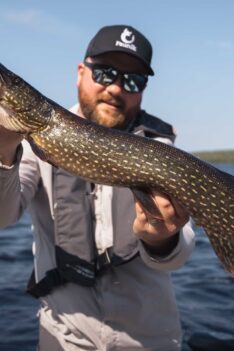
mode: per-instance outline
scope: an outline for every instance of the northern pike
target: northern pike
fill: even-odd
[[[5,126],[10,129],[22,134],[39,152],[41,157],[54,165],[94,183],[140,189],[158,188],[168,195],[173,197],[185,208],[196,224],[203,227],[217,255],[227,270],[234,277],[234,177],[217,169],[211,165],[176,147],[167,145],[158,141],[125,132],[104,127],[73,114],[46,97],[18,76],[0,64],[0,113]]]

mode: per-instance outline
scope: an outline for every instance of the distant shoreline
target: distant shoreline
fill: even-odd
[[[213,151],[206,151],[192,152],[193,155],[201,159],[211,163],[217,163],[230,164],[234,164],[234,150],[217,150]]]

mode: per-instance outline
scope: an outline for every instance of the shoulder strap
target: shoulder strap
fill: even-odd
[[[175,132],[172,126],[168,123],[157,117],[147,113],[146,111],[142,110],[139,115],[134,124],[133,129],[132,131],[135,133],[144,135],[144,136],[153,138],[157,137],[161,137],[168,138],[174,143],[176,136]]]

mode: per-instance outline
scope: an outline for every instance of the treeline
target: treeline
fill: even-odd
[[[211,163],[223,163],[234,164],[234,150],[220,150],[216,151],[209,151],[193,152],[194,156]]]

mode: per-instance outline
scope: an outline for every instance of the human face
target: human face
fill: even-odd
[[[121,80],[119,77],[116,81],[109,85],[103,85],[94,81],[92,77],[92,72],[90,68],[81,63],[78,67],[78,78],[77,83],[79,100],[80,104],[80,109],[79,113],[86,118],[100,124],[108,127],[122,129],[126,128],[131,121],[134,120],[139,112],[142,98],[142,92],[136,93],[128,93],[121,85]],[[108,65],[122,72],[130,72],[144,74],[146,73],[143,64],[137,59],[132,56],[122,53],[107,53],[93,58],[87,58],[87,61],[100,64]]]

